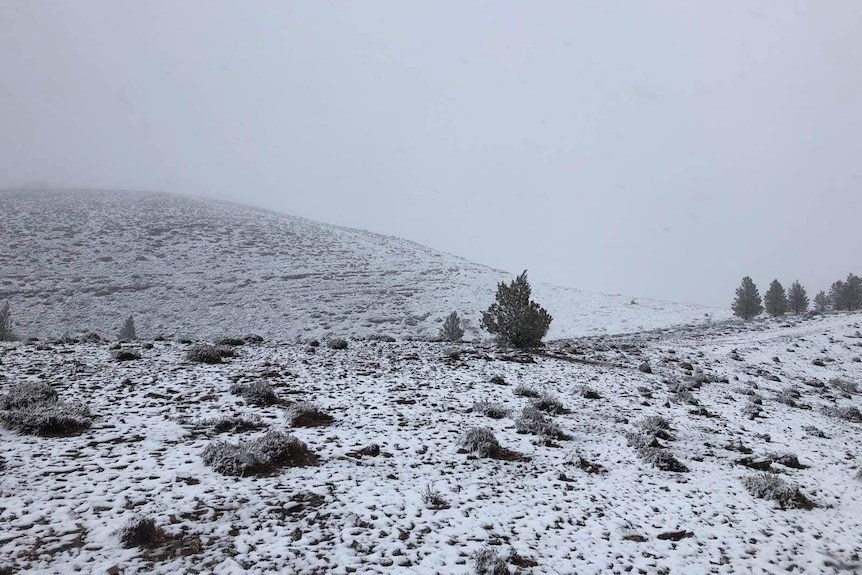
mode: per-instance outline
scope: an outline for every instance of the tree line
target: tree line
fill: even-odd
[[[807,312],[811,303],[806,290],[798,280],[793,282],[787,291],[777,279],[773,280],[762,299],[757,287],[751,278],[746,275],[736,290],[736,296],[731,306],[734,314],[742,319],[749,320],[764,312],[774,317],[782,316],[788,313],[798,314]],[[838,280],[831,285],[829,292],[821,290],[813,298],[813,309],[820,313],[828,311],[852,311],[862,309],[862,278],[850,272],[845,280]]]

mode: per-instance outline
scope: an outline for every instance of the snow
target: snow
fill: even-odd
[[[351,337],[376,334],[416,338],[436,335],[446,315],[455,310],[464,318],[469,339],[481,339],[480,312],[491,304],[499,281],[512,281],[515,275],[483,266],[403,240],[211,200],[144,192],[69,191],[31,192],[0,192],[0,246],[0,302],[8,300],[20,335],[53,338],[93,330],[104,336],[117,335],[127,315],[134,315],[138,335],[152,337],[159,334],[193,338],[254,333],[284,341],[328,334]],[[630,296],[596,294],[533,282],[534,298],[555,317],[548,336],[556,338],[605,333],[631,332],[678,324],[703,323],[709,313],[715,321],[729,317],[729,310],[641,299]]]
[[[187,363],[185,346],[174,341],[154,342],[139,361],[112,362],[109,344],[3,344],[0,394],[17,382],[43,380],[55,385],[61,400],[84,401],[97,417],[91,429],[72,437],[32,437],[0,429],[6,470],[0,473],[0,568],[11,565],[25,573],[206,573],[473,573],[472,554],[488,545],[514,568],[511,552],[536,564],[519,568],[521,573],[830,573],[832,564],[858,564],[862,546],[862,481],[857,480],[860,424],[828,416],[823,408],[862,406],[862,395],[840,391],[829,379],[862,383],[862,315],[834,315],[743,323],[733,322],[554,342],[530,364],[511,361],[522,357],[477,343],[453,344],[351,340],[346,351],[273,343],[238,348],[240,355],[216,366]],[[320,459],[316,466],[290,468],[262,477],[224,477],[203,464],[200,453],[215,438],[233,441],[255,437],[265,430],[215,435],[194,422],[225,414],[259,415],[270,429],[284,429],[308,444]],[[756,472],[736,463],[744,454],[727,448],[740,441],[756,457],[793,452],[807,468],[771,467],[815,502],[815,509],[780,509],[772,502],[750,496],[742,481]],[[516,384],[530,385],[556,395],[570,412],[551,417],[573,438],[550,443],[515,431],[514,418],[531,400],[512,394]],[[662,443],[690,469],[687,473],[662,472],[637,456],[625,437],[651,414],[669,419],[675,440]],[[117,531],[135,514],[151,516],[172,538],[173,549],[123,549]],[[502,446],[523,456],[513,460],[478,458],[458,451],[459,440],[468,429],[489,426]],[[286,429],[288,403],[312,401],[336,418],[330,426]],[[232,384],[267,379],[286,404],[255,408],[228,391]],[[691,392],[712,417],[697,414],[695,406],[673,401],[668,382],[690,383],[707,381]],[[510,417],[497,420],[470,411],[474,401],[496,401],[511,409]],[[763,397],[763,417],[750,420],[742,414],[752,392]],[[449,508],[431,509],[421,498],[428,485],[445,499]],[[790,385],[801,393],[797,408],[774,400]],[[604,467],[605,473],[589,474],[576,464],[578,456]],[[352,457],[350,453],[372,444],[380,445],[379,456]],[[598,391],[600,399],[588,399],[579,392],[582,385]],[[647,360],[653,374],[637,370]],[[677,531],[678,541],[659,536]]]

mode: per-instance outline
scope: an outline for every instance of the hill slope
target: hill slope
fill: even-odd
[[[20,336],[56,337],[68,331],[94,330],[108,336],[117,332],[125,315],[134,314],[139,334],[150,336],[160,333],[196,337],[255,332],[269,338],[287,339],[334,334],[349,336],[384,334],[399,336],[435,335],[445,314],[456,309],[469,323],[468,335],[478,336],[479,311],[491,304],[496,284],[513,276],[400,239],[216,201],[157,193],[93,191],[25,191],[0,192],[0,213],[4,214],[0,235],[0,301],[10,300]],[[555,317],[549,337],[565,337],[606,332],[626,332],[703,320],[707,312],[723,317],[728,311],[646,300],[632,306],[630,297],[595,294],[534,283],[534,296]]]

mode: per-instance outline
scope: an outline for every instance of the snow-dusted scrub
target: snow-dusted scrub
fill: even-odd
[[[551,393],[543,392],[538,398],[534,399],[531,403],[532,406],[541,411],[555,415],[568,413],[568,411],[557,397]]]
[[[824,413],[832,417],[856,423],[862,423],[862,413],[856,406],[830,406],[823,409]]]
[[[542,392],[536,388],[531,386],[519,383],[513,390],[514,395],[522,397],[535,398],[539,398],[542,394]]]
[[[49,403],[34,404],[16,409],[0,412],[0,417],[6,427],[24,434],[47,436],[61,436],[79,433],[91,426],[92,418],[88,406],[75,402],[56,401]]]
[[[204,463],[220,473],[231,476],[245,476],[265,474],[286,466],[303,466],[315,463],[317,459],[304,443],[293,436],[279,431],[270,431],[253,439],[236,443],[214,441],[204,449],[202,456]]]
[[[572,439],[569,435],[562,431],[561,427],[536,407],[531,405],[531,406],[524,407],[515,421],[516,430],[520,433],[539,435],[549,439],[565,440]]]
[[[242,396],[248,403],[258,406],[268,406],[282,403],[271,384],[265,381],[260,380],[247,384],[234,384],[230,389],[231,393]]]
[[[448,502],[439,491],[435,490],[429,483],[421,493],[421,497],[424,504],[430,509],[437,510],[448,509],[450,506]]]
[[[474,570],[474,575],[509,575],[510,572],[506,563],[503,559],[499,557],[496,551],[488,547],[484,547],[475,552],[473,556]]]
[[[153,518],[139,515],[134,515],[120,530],[119,537],[124,547],[153,547],[163,538],[164,534],[162,530],[157,526]]]
[[[486,427],[475,427],[468,430],[461,438],[459,442],[459,446],[468,452],[484,457],[496,458],[500,456],[504,451],[491,429]]]
[[[674,439],[670,432],[672,428],[670,422],[662,416],[656,415],[654,416],[649,416],[639,421],[637,425],[640,431],[659,439],[668,440],[672,440]]]
[[[839,390],[848,395],[859,393],[859,388],[857,383],[849,381],[845,379],[839,378],[833,378],[828,381],[829,386]]]
[[[815,507],[814,503],[810,500],[795,486],[787,482],[776,474],[767,472],[743,478],[743,484],[753,497],[775,501],[782,509],[791,508],[811,509]]]
[[[44,382],[40,381],[38,382],[26,382],[13,385],[8,392],[0,397],[0,410],[13,410],[43,404],[52,403],[57,400],[57,392],[52,386]]]
[[[479,413],[493,419],[502,419],[508,416],[511,411],[502,404],[498,402],[478,401],[473,404],[472,410],[477,413]]]
[[[204,418],[196,422],[195,426],[200,428],[211,429],[216,433],[239,432],[260,429],[266,426],[259,415],[226,415],[212,418]]]
[[[222,359],[222,354],[218,347],[209,345],[198,345],[189,349],[186,355],[186,359],[191,362],[214,364],[221,363]]]
[[[140,360],[141,358],[141,354],[139,350],[128,348],[122,348],[113,351],[112,356],[114,360],[120,362]]]
[[[310,427],[325,426],[330,424],[335,420],[332,416],[324,411],[318,406],[312,403],[304,402],[299,402],[290,406],[285,415],[288,424],[293,427]]]
[[[337,350],[346,350],[348,347],[348,343],[345,339],[341,338],[335,338],[328,340],[327,345],[330,349]]]

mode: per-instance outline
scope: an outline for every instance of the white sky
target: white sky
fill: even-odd
[[[763,291],[775,276],[786,285],[798,277],[813,293],[860,267],[862,199],[862,1],[822,0],[467,2],[372,1],[350,2],[225,1],[3,0],[0,12],[0,188],[27,184],[153,189],[231,199],[328,222],[400,236],[516,273],[528,267],[532,279],[598,291],[727,306],[742,275],[751,275]]]

